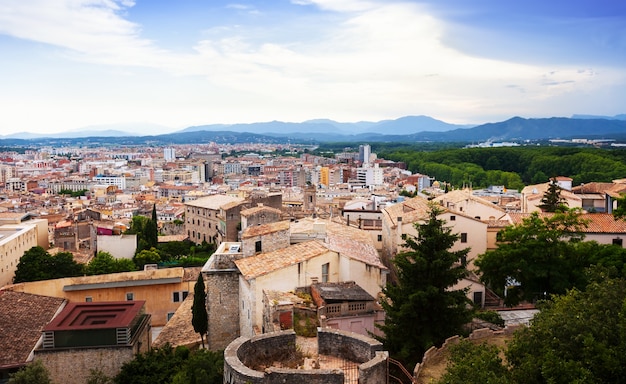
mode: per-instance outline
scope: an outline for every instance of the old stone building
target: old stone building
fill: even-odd
[[[198,245],[203,242],[212,243],[218,243],[219,232],[220,228],[220,215],[222,206],[234,203],[242,203],[244,200],[240,198],[224,195],[211,195],[191,201],[185,203],[185,231],[189,239]]]

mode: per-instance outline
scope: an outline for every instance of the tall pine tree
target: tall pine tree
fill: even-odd
[[[561,195],[562,189],[557,182],[556,179],[552,178],[549,183],[548,188],[541,199],[541,203],[538,207],[542,209],[545,212],[550,212],[565,211],[567,208],[567,202]]]
[[[385,334],[380,339],[392,355],[411,368],[421,359],[425,351],[432,346],[442,344],[448,337],[463,333],[463,325],[471,320],[471,311],[465,290],[450,289],[467,274],[466,265],[466,258],[469,248],[457,251],[449,250],[460,237],[453,233],[438,216],[442,211],[436,205],[431,205],[428,220],[423,224],[416,223],[417,237],[405,237],[405,245],[409,250],[395,256],[393,263],[397,271],[397,282],[388,282],[383,291],[385,298],[381,303],[386,312],[386,321],[380,328]]]
[[[195,332],[200,333],[203,349],[205,345],[204,338],[208,331],[208,315],[206,309],[206,295],[205,286],[202,274],[201,272],[194,287],[194,294],[192,310],[192,324]]]

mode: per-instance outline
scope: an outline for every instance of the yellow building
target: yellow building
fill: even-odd
[[[64,298],[72,302],[97,302],[142,300],[146,302],[145,306],[146,312],[151,315],[151,325],[156,327],[165,325],[189,293],[193,290],[200,268],[178,268],[160,269],[90,276],[73,277],[15,284],[4,288],[13,291]]]
[[[330,182],[330,171],[329,167],[321,167],[320,172],[320,184],[324,185],[324,186],[328,187]]]

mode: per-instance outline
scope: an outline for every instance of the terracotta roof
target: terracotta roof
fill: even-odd
[[[163,346],[168,342],[172,347],[183,346],[191,347],[201,344],[201,339],[199,334],[194,331],[192,321],[193,292],[190,292],[185,300],[181,304],[175,312],[173,317],[168,321],[152,344],[153,348],[158,348]]]
[[[418,196],[390,206],[383,209],[383,213],[387,215],[393,226],[397,226],[397,218],[402,216],[402,221],[411,223],[419,221],[427,218],[430,211],[427,200]]]
[[[370,242],[364,242],[341,236],[340,234],[328,233],[328,247],[329,249],[338,253],[342,256],[357,260],[369,265],[375,266],[384,270],[388,269],[382,264],[377,250]]]
[[[329,252],[329,249],[320,241],[314,240],[293,245],[276,251],[263,253],[234,261],[245,279],[249,280],[298,263]]]
[[[0,290],[0,342],[0,368],[19,366],[25,363],[41,336],[42,329],[55,315],[65,302],[65,299],[18,292]]]
[[[433,201],[450,202],[456,203],[461,202],[468,200],[472,201],[505,213],[505,210],[489,201],[484,198],[474,195],[470,189],[465,189],[461,190],[454,190],[442,195],[436,197]]]
[[[280,215],[281,211],[278,209],[266,206],[257,206],[255,207],[254,207],[243,210],[240,212],[241,216],[248,216],[261,212],[270,212],[275,213]]]
[[[218,210],[224,205],[234,202],[242,202],[243,199],[226,195],[209,195],[190,202],[187,202],[186,205],[195,207],[212,209],[213,210]]]
[[[240,238],[244,239],[264,235],[275,232],[281,231],[285,231],[289,230],[290,226],[290,221],[279,221],[281,222],[269,223],[260,225],[252,226],[245,228]]]
[[[142,310],[146,301],[108,301],[106,302],[71,302],[48,324],[44,327],[44,331],[58,331],[75,330],[98,329],[109,329],[123,327],[129,327],[135,318]]]
[[[622,233],[626,234],[626,221],[617,219],[614,218],[612,214],[604,213],[590,213],[582,215],[582,218],[588,222],[587,227],[581,230],[582,233]],[[521,224],[523,220],[532,214],[527,213],[511,213],[510,216],[514,225]],[[553,215],[553,213],[539,213],[539,217],[549,217]]]

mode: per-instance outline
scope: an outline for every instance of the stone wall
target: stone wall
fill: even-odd
[[[319,354],[323,354],[341,357],[345,359],[360,363],[364,363],[374,358],[377,351],[383,351],[383,344],[376,340],[366,336],[350,332],[341,331],[330,328],[318,328],[318,336]]]
[[[344,372],[338,369],[320,370],[287,369],[271,367],[262,372],[248,368],[258,363],[265,363],[277,360],[282,356],[295,353],[296,349],[296,337],[293,329],[279,332],[264,334],[251,338],[241,337],[232,342],[226,349],[224,353],[224,384],[267,384],[292,383],[343,384],[344,380]],[[349,357],[350,361],[362,362],[358,368],[358,383],[363,384],[378,384],[387,382],[387,365],[388,353],[381,350],[383,345],[376,341],[367,337],[348,332],[319,328],[318,333],[318,349],[320,354],[327,354],[344,358],[348,356],[356,357],[358,361]]]
[[[444,352],[451,346],[459,343],[462,338],[458,335],[447,338],[440,348],[432,347],[427,350],[424,355],[421,363],[417,363],[413,371],[414,380],[417,380],[423,367],[431,360],[439,356],[443,352]],[[521,325],[513,325],[511,326],[507,326],[502,330],[498,331],[494,331],[488,328],[477,329],[469,335],[468,339],[473,340],[478,340],[490,338],[501,334],[508,335],[513,334]]]
[[[207,337],[207,348],[213,350],[223,350],[231,342],[239,336],[239,274],[237,270],[211,270],[203,273],[207,290],[207,305],[208,321],[209,325]]]
[[[99,369],[106,375],[110,377],[116,376],[119,372],[123,364],[133,359],[134,355],[132,347],[103,348],[82,348],[62,350],[37,350],[35,354],[35,360],[40,360],[49,372],[52,382],[56,384],[83,384],[87,382],[91,369]]]
[[[257,241],[261,241],[261,252],[265,253],[270,252],[288,247],[290,244],[290,236],[289,229],[278,231],[261,235],[249,237],[242,239],[242,248],[245,258],[256,254],[255,248],[255,244]]]

